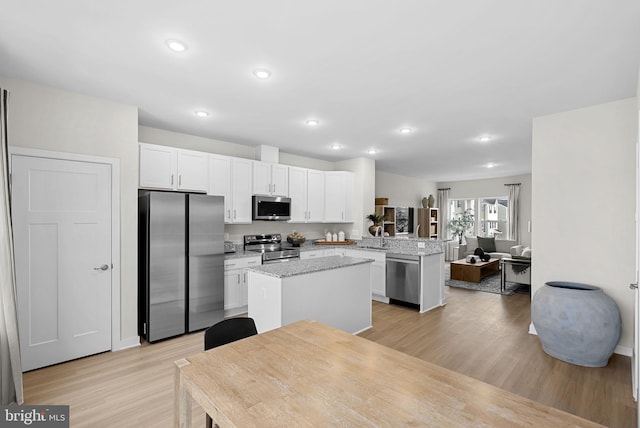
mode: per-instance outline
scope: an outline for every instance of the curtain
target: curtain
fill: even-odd
[[[438,199],[437,199],[439,211],[439,219],[438,223],[439,231],[439,239],[443,240],[447,240],[449,236],[449,232],[447,228],[447,224],[449,219],[449,193],[450,189],[449,188],[445,189],[438,189]]]
[[[507,184],[509,191],[509,201],[508,214],[509,228],[507,240],[508,239],[514,240],[519,242],[519,213],[520,209],[519,202],[520,184]]]
[[[0,404],[7,405],[14,402],[19,404],[23,403],[22,371],[18,333],[17,309],[12,229],[11,224],[10,204],[8,142],[7,123],[8,91],[0,89]]]

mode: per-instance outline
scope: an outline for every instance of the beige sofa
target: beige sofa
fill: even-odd
[[[518,244],[516,240],[502,240],[496,239],[492,241],[495,243],[495,251],[488,251],[484,247],[483,250],[486,254],[489,254],[491,258],[495,258],[500,259],[504,257],[519,256],[523,250],[523,246]],[[464,258],[469,255],[473,255],[476,248],[483,248],[479,243],[478,237],[465,236],[465,243],[460,245],[458,255],[460,259]]]

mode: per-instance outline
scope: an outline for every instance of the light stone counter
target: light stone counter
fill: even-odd
[[[248,316],[253,318],[260,333],[270,330],[304,319],[315,320],[354,334],[370,328],[372,324],[371,279],[371,259],[342,256],[330,256],[320,258],[272,264],[248,268]]]
[[[336,269],[367,263],[372,263],[373,259],[365,259],[343,256],[330,256],[316,259],[299,260],[288,262],[269,264],[249,268],[246,270],[260,273],[278,278],[283,278]]]

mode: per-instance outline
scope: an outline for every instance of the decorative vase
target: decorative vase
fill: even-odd
[[[432,194],[430,194],[428,198],[428,208],[433,208],[434,206],[434,198]]]
[[[429,208],[428,202],[428,198],[427,197],[423,197],[421,201],[423,208]]]
[[[377,225],[370,225],[368,229],[369,233],[373,236],[376,236],[376,232],[378,227]]]
[[[621,317],[617,304],[598,287],[579,283],[554,281],[547,283],[533,295],[531,307],[531,318],[545,352],[554,357],[573,364],[589,367],[605,367],[619,340],[621,332]]]

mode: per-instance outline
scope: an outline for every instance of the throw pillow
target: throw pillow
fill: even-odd
[[[495,239],[494,237],[478,237],[478,243],[479,247],[483,249],[483,251],[490,253],[492,252],[496,252]]]
[[[477,237],[465,236],[465,240],[467,245],[467,251],[470,252],[472,251],[479,246],[478,244]]]

